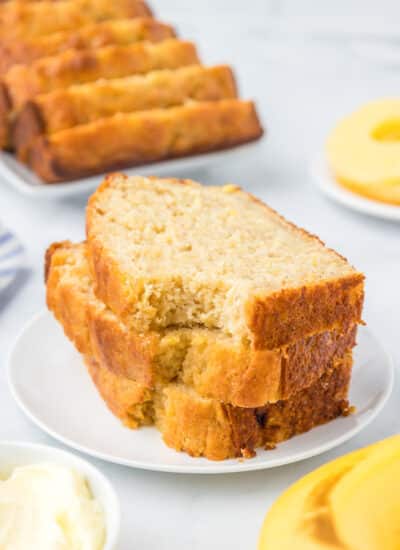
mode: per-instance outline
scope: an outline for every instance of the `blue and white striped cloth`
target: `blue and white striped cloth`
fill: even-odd
[[[19,270],[22,266],[24,261],[24,250],[18,239],[7,229],[0,223],[0,291],[4,289],[14,278]]]

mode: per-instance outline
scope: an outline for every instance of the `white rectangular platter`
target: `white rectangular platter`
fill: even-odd
[[[56,184],[45,184],[29,169],[17,160],[14,155],[4,152],[0,152],[0,178],[23,194],[36,198],[55,198],[80,194],[95,190],[103,178],[104,174]],[[225,150],[163,161],[131,168],[121,169],[121,171],[129,175],[138,174],[151,176],[191,177],[193,171],[218,162],[228,162],[238,155],[246,154],[258,146],[257,141]]]

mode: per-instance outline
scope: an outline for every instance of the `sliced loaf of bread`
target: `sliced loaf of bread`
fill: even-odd
[[[135,74],[142,74],[152,71],[166,68],[173,69],[199,63],[194,43],[173,39],[169,39],[158,43],[153,43],[144,41],[126,45],[111,45],[96,49],[84,50],[69,49],[57,55],[38,59],[30,65],[17,65],[11,68],[4,77],[3,82],[9,96],[13,108],[17,109],[23,106],[25,102],[38,94],[45,93],[73,85],[93,82],[99,79],[118,78]]]
[[[168,108],[172,106],[181,105],[191,100],[198,101],[215,101],[226,98],[233,98],[237,95],[232,70],[227,66],[205,67],[198,64],[173,70],[154,71],[143,75],[137,75],[108,80],[100,80],[87,84],[73,86],[37,96],[33,100],[26,103],[16,118],[13,128],[13,144],[20,158],[25,158],[26,149],[31,141],[40,135],[49,135],[79,125],[86,124],[120,113],[126,113],[157,108]]]
[[[289,223],[264,204],[236,186],[208,187],[189,180],[131,177],[115,174],[108,177],[89,200],[87,211],[87,235],[90,261],[98,297],[129,325],[139,331],[153,330],[161,331],[169,327],[193,328],[198,327],[221,331],[237,340],[250,343],[257,349],[273,349],[323,331],[341,329],[361,321],[363,298],[363,275],[357,271],[341,256],[328,248],[317,238]]]
[[[89,268],[86,245],[66,242],[52,245],[47,254],[47,303],[71,340],[83,355],[94,357],[99,364],[111,372],[150,388],[178,379],[182,383],[196,391],[200,396],[213,398],[242,407],[259,407],[266,403],[285,399],[313,383],[352,348],[355,342],[356,324],[352,326],[343,333],[336,331],[319,333],[282,348],[256,350],[250,343],[234,339],[221,331],[197,327],[192,329],[171,327],[160,332],[153,331],[142,333],[129,328],[95,296],[92,277]]]

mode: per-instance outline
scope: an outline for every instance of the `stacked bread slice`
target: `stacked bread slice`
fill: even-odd
[[[232,147],[259,138],[263,133],[253,102],[240,100],[231,68],[225,65],[206,67],[202,65],[195,46],[192,42],[177,39],[174,29],[169,25],[155,20],[147,4],[141,0],[70,0],[26,2],[11,0],[0,4],[0,148],[15,151],[20,161],[25,162],[47,183],[77,179],[121,167],[133,166]]]
[[[326,248],[318,239],[293,226],[256,199],[234,186],[206,187],[188,180],[129,177],[117,174],[108,177],[90,199],[87,208],[87,241],[76,245],[69,242],[52,244],[46,255],[47,303],[69,338],[84,357],[90,375],[109,408],[130,428],[155,423],[169,446],[193,455],[216,459],[252,455],[257,447],[273,447],[276,443],[350,411],[347,398],[357,326],[361,321],[364,278],[336,253]]]

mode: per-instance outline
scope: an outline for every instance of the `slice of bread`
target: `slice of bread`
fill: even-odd
[[[320,332],[338,329],[360,322],[363,299],[363,275],[355,270],[344,258],[328,248],[317,238],[289,223],[261,202],[236,186],[210,187],[188,180],[131,177],[115,174],[108,177],[89,200],[87,211],[87,235],[90,260],[98,297],[127,323],[140,331],[164,329],[170,327],[217,329],[237,340],[250,342],[257,349],[281,347]]]
[[[2,33],[1,40],[24,39],[43,36],[62,31],[71,31],[95,21],[128,17],[150,17],[152,12],[143,0],[96,0],[88,0],[60,1],[22,2],[15,0],[0,3],[0,26]]]
[[[35,61],[30,65],[15,65],[4,76],[0,84],[0,148],[11,147],[11,130],[15,116],[25,103],[39,94],[47,93],[54,90],[66,88],[71,85],[93,82],[99,79],[118,78],[135,74],[143,74],[148,72],[167,68],[171,69],[200,63],[193,43],[173,39],[169,39],[158,43],[144,42],[134,43],[126,46],[112,45],[96,49],[79,50],[71,49],[54,56],[42,58]]]
[[[213,399],[202,398],[197,393],[181,384],[171,383],[153,392],[153,401],[144,400],[143,404],[138,403],[139,390],[137,384],[112,374],[100,366],[92,359],[86,359],[91,376],[99,392],[112,412],[122,420],[124,424],[133,427],[143,423],[149,423],[153,419],[168,446],[196,457],[202,456],[214,460],[220,460],[242,456],[247,458],[253,456],[257,447],[272,448],[278,443],[350,412],[347,397],[351,373],[352,359],[350,354],[308,388],[301,391],[286,401],[282,401],[259,408],[241,408],[221,403]]]
[[[148,17],[140,18],[130,19],[118,19],[92,23],[79,28],[67,31],[56,32],[49,35],[31,38],[22,37],[17,40],[3,40],[0,44],[0,76],[16,64],[29,64],[40,58],[53,56],[72,48],[77,49],[93,49],[113,44],[125,45],[144,40],[152,42],[157,42],[176,36],[172,27]]]
[[[128,328],[95,295],[87,258],[86,244],[73,245],[65,242],[52,245],[46,255],[47,303],[71,340],[83,355],[94,357],[101,366],[116,374],[148,387],[153,387],[177,379],[204,397],[210,397],[242,407],[259,407],[266,403],[285,399],[314,382],[351,349],[355,342],[356,326],[352,326],[342,334],[338,331],[320,333],[285,347],[272,350],[256,350],[249,343],[236,341],[219,330],[172,328],[157,332],[140,333]]]
[[[107,79],[145,73],[166,68],[173,69],[180,67],[200,63],[194,44],[190,42],[173,39],[169,39],[158,43],[142,42],[125,45],[111,45],[96,49],[81,50],[71,49],[54,56],[42,58],[29,65],[17,65],[11,68],[4,77],[3,81],[14,109],[20,108],[28,100],[39,94],[67,87],[71,85],[95,81],[101,78]]]
[[[62,181],[75,179],[119,168],[137,166],[168,159],[205,153],[228,148],[257,139],[263,134],[253,102],[234,99],[227,99],[218,101],[198,102],[190,101],[183,105],[164,109],[155,109],[130,113],[121,113],[87,124],[67,129],[48,136],[41,136],[35,139],[28,148],[27,161],[31,168],[47,183],[56,183]]]
[[[171,70],[154,71],[146,74],[108,80],[100,80],[92,83],[75,86],[40,95],[27,102],[17,115],[13,128],[12,141],[20,159],[25,160],[27,148],[34,138],[40,135],[49,135],[78,125],[87,124],[120,113],[126,113],[158,108],[167,108],[185,103],[190,100],[199,101],[214,101],[236,97],[236,89],[232,71],[228,66],[205,67],[197,65]]]

